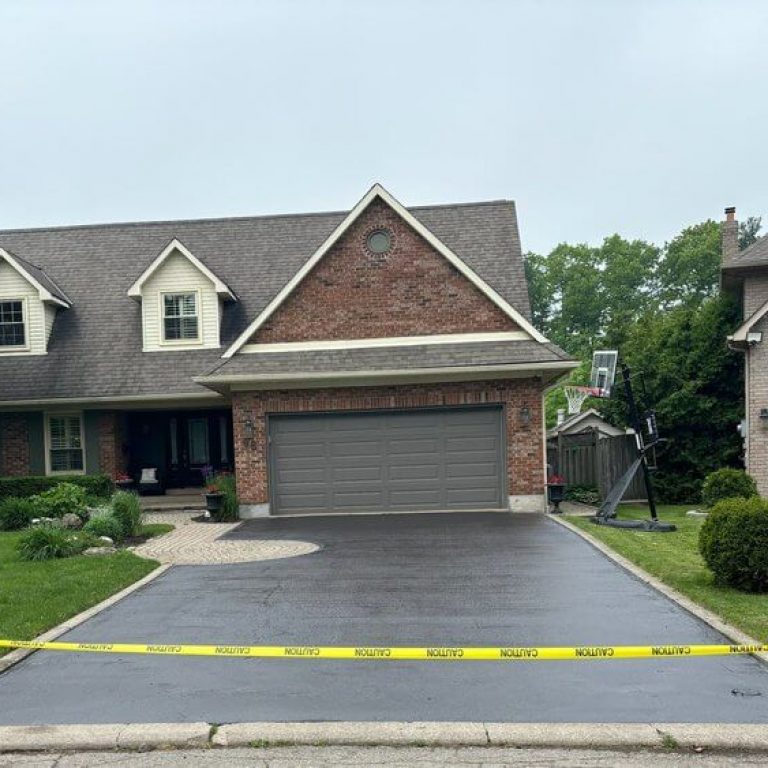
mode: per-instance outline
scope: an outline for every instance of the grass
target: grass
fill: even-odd
[[[660,519],[677,524],[678,529],[675,533],[656,534],[597,526],[584,517],[567,516],[567,520],[609,546],[618,553],[705,608],[760,641],[765,642],[768,638],[768,594],[749,594],[727,587],[716,585],[698,550],[698,533],[704,519],[686,517],[685,512],[692,507],[661,506],[658,511]],[[648,519],[648,510],[645,506],[623,505],[619,507],[619,517],[623,519]]]
[[[14,639],[30,639],[105,599],[150,573],[160,564],[156,561],[141,558],[129,552],[122,551],[107,557],[91,557],[81,556],[41,562],[26,562],[19,559],[15,546],[22,532],[5,532],[0,535],[0,637]],[[173,525],[152,524],[143,526],[142,534],[148,538],[159,536],[173,529]],[[8,649],[0,649],[0,656],[7,653]]]

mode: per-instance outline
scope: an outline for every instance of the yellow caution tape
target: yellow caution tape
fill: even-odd
[[[669,657],[715,656],[768,653],[768,645],[688,645],[620,646],[540,647],[407,647],[359,646],[355,647],[198,645],[46,642],[0,639],[0,647],[58,651],[128,654],[237,657],[378,660],[457,661],[512,661],[634,659]]]

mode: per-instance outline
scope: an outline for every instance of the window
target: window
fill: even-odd
[[[26,347],[26,338],[24,318],[24,311],[23,300],[4,300],[0,301],[0,347]]]
[[[163,294],[163,301],[164,341],[187,341],[199,339],[199,320],[196,293],[183,293],[181,294]]]
[[[82,472],[84,468],[82,429],[82,421],[79,414],[62,414],[48,416],[48,435],[49,469],[50,473],[65,472]]]

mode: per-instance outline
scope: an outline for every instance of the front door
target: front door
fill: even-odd
[[[225,416],[209,414],[202,415],[178,413],[168,418],[168,487],[186,487],[199,486],[203,484],[206,471],[215,471],[228,468],[229,440],[228,420]]]

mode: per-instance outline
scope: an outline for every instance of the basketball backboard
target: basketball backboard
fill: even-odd
[[[594,390],[596,396],[605,398],[610,397],[615,377],[618,358],[618,351],[614,350],[600,350],[594,352],[593,357],[592,368],[590,380],[590,388]]]

